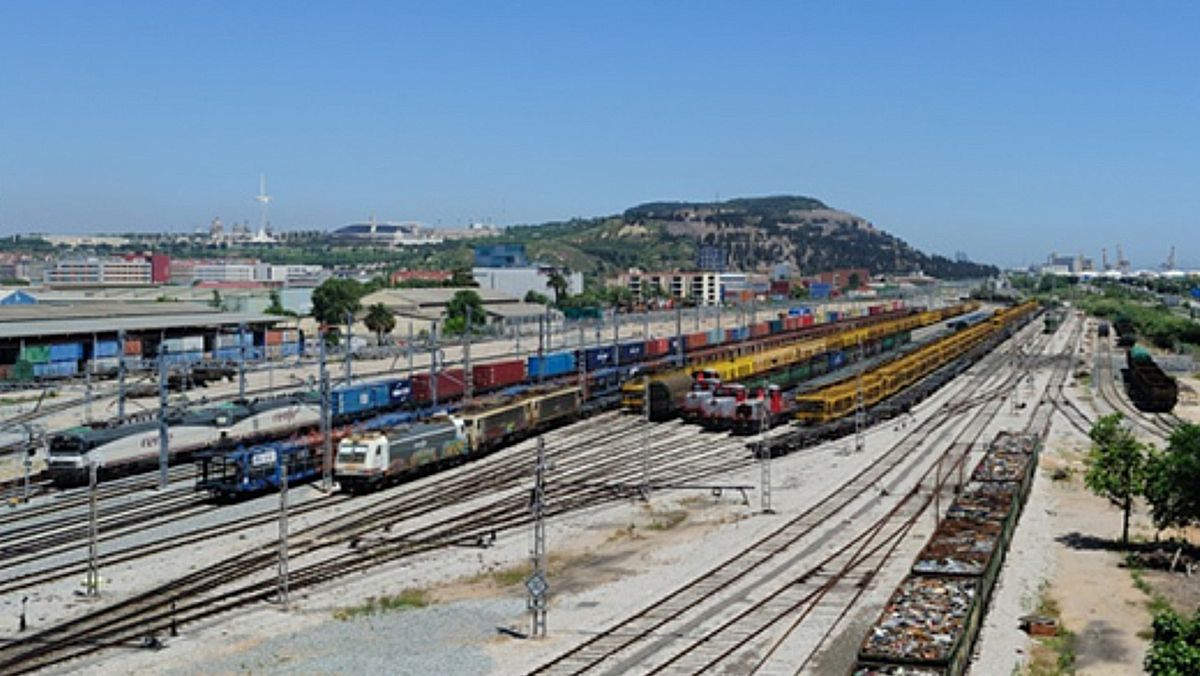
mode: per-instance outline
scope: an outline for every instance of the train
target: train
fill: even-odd
[[[590,413],[581,386],[545,387],[517,395],[497,405],[473,407],[423,420],[407,420],[390,426],[352,431],[338,437],[332,475],[342,491],[354,494],[376,490],[420,474],[487,454],[499,448]],[[320,438],[243,447],[227,452],[209,452],[200,455],[196,490],[204,491],[221,500],[232,500],[278,489],[285,474],[292,486],[321,477],[322,459]]]
[[[764,388],[775,385],[788,389],[807,379],[841,368],[859,358],[897,346],[897,337],[906,342],[912,330],[977,310],[980,304],[972,301],[941,309],[895,313],[878,313],[851,322],[840,332],[821,331],[804,334],[805,339],[744,354],[725,356],[690,367],[672,370],[647,377],[648,384],[635,379],[622,386],[622,405],[630,412],[649,415],[652,421],[665,421],[683,413],[687,419],[700,419],[719,429],[731,428],[735,409],[745,391],[737,388],[720,389],[721,385],[749,381],[752,387]],[[649,395],[648,408],[641,397],[647,388]],[[696,378],[697,373],[708,373],[704,382]]]
[[[1165,373],[1145,348],[1135,344],[1126,353],[1127,368],[1124,373],[1125,386],[1131,400],[1138,409],[1144,412],[1165,413],[1172,411],[1178,400],[1178,386],[1176,380]]]
[[[336,388],[331,391],[330,415],[337,435],[350,433],[355,427],[391,411],[408,410],[429,414],[457,409],[470,384],[473,394],[511,396],[545,384],[579,384],[587,399],[606,401],[619,397],[620,387],[636,373],[656,371],[674,363],[699,361],[782,345],[806,331],[834,332],[868,321],[876,321],[909,311],[877,305],[870,316],[817,324],[811,314],[758,323],[748,327],[687,334],[680,337],[650,339],[474,364],[469,373],[463,368],[413,374],[411,378],[393,378]],[[204,451],[231,451],[239,446],[312,434],[319,424],[319,400],[310,394],[208,407],[190,413],[168,413],[168,462],[183,462]],[[86,478],[90,454],[96,454],[100,477],[105,479],[157,466],[159,459],[158,423],[152,420],[121,425],[81,426],[50,436],[48,475],[58,485],[77,485]],[[298,407],[285,425],[265,426],[261,418],[289,414],[273,412],[277,408]],[[246,416],[260,418],[236,429],[232,424]],[[269,429],[269,433],[245,434],[242,428]]]
[[[1026,303],[1014,307],[998,311],[988,320],[923,346],[894,360],[880,365],[856,377],[849,377],[796,397],[796,420],[802,425],[816,425],[843,418],[855,411],[860,404],[864,407],[872,407],[889,398],[995,336],[1011,333],[1014,324],[1027,318],[1037,310],[1036,303]]]

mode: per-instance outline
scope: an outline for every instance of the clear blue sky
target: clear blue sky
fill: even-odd
[[[1137,265],[1157,265],[1174,242],[1184,263],[1200,264],[1200,2],[1033,2],[1029,3],[779,2],[328,3],[72,2],[10,0],[0,3],[0,231],[189,230],[215,217],[256,220],[257,175],[267,173],[277,228],[333,227],[369,216],[449,226],[480,219],[505,224],[615,213],[638,202],[788,193],[811,195],[866,218],[921,248],[1004,264],[1036,261],[1052,250],[1091,253],[1120,242]]]

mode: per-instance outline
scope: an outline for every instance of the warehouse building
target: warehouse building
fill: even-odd
[[[361,301],[364,309],[379,302],[393,312],[397,320],[394,335],[403,338],[411,331],[414,335],[432,331],[434,324],[444,321],[449,303],[457,292],[464,290],[474,291],[480,296],[490,326],[499,332],[514,326],[536,323],[548,314],[547,306],[524,302],[512,296],[485,288],[415,288],[411,289],[384,289],[365,296]],[[555,320],[562,315],[556,311],[548,311]],[[356,327],[354,332],[365,331],[365,327]]]

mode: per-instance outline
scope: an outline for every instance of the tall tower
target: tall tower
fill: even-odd
[[[1107,248],[1102,248],[1102,271],[1107,271],[1110,269],[1107,252]]]
[[[260,226],[258,234],[261,237],[265,237],[269,228],[268,213],[268,205],[272,198],[267,194],[266,185],[265,174],[260,174],[260,190],[258,195],[254,198],[260,205]]]

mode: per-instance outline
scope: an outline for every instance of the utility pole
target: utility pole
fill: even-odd
[[[286,457],[280,457],[280,492],[278,529],[277,576],[277,596],[282,607],[286,609],[288,605],[289,587],[288,552],[288,465]]]
[[[642,438],[641,483],[639,490],[644,500],[648,500],[650,491],[650,439],[651,413],[650,378],[645,374],[642,378],[643,388],[643,407],[644,421]]]
[[[324,332],[318,329],[319,355],[319,382],[321,407],[320,414],[320,430],[322,438],[322,489],[326,491],[332,490],[333,457],[331,435],[331,397],[327,359],[326,337]]]
[[[697,304],[694,309],[694,332],[699,332],[701,323],[701,312],[702,306],[699,304]]]
[[[346,311],[346,335],[344,359],[344,378],[346,387],[352,385],[352,350],[353,336],[352,332],[353,316],[353,312]]]
[[[432,326],[432,336],[430,366],[430,384],[431,406],[436,409],[438,401],[438,366],[439,356],[437,322],[435,321]]]
[[[408,376],[410,383],[413,376],[414,366],[413,347],[414,335],[412,318],[409,319],[408,334],[408,339],[406,343],[408,366]]]
[[[649,313],[648,309],[643,312],[643,338],[648,341],[651,337],[650,335],[649,320]]]
[[[537,375],[537,382],[541,383],[544,378],[545,347],[544,343],[545,315],[539,315],[538,322],[538,347],[537,352],[539,363],[539,372]]]
[[[763,514],[775,514],[771,502],[771,454],[765,442],[767,400],[764,400],[760,408],[758,450],[758,458],[760,466],[760,490],[761,510]]]
[[[124,328],[118,331],[118,394],[117,405],[118,421],[123,424],[125,420],[125,391],[126,369],[125,357],[126,343],[126,336]]]
[[[239,368],[238,372],[239,394],[239,399],[244,401],[246,394],[246,375],[245,371],[246,353],[245,339],[246,329],[245,323],[239,323],[238,328],[237,343],[239,347]],[[267,349],[265,338],[264,340],[264,350]]]
[[[94,363],[89,362],[88,366],[85,371],[85,409],[84,413],[86,422],[90,424],[92,421],[92,405],[93,397],[92,374]]]
[[[158,488],[165,490],[168,484],[169,440],[169,432],[166,415],[168,403],[168,390],[167,365],[166,360],[167,352],[166,348],[160,345],[158,360],[159,410],[158,416],[159,430],[159,471]]]
[[[97,504],[97,460],[94,454],[89,454],[89,489],[88,566],[85,581],[86,594],[91,597],[98,597],[100,593],[100,581],[98,563],[98,551],[97,547],[98,535]]]
[[[464,371],[464,388],[465,400],[470,401],[473,397],[473,376],[470,358],[470,354],[472,322],[472,309],[470,305],[466,306],[466,325],[464,330],[463,349]]]
[[[533,571],[525,583],[529,593],[527,604],[531,617],[531,636],[535,638],[544,638],[546,634],[549,586],[546,577],[546,552],[544,512],[545,504],[545,476],[546,468],[544,439],[540,435],[538,438],[534,488],[531,497],[531,510],[534,522],[534,541],[531,556]]]
[[[677,341],[676,354],[676,362],[677,366],[682,366],[684,362],[684,347],[682,331],[682,307],[676,304],[676,337]]]
[[[865,448],[865,432],[866,422],[864,402],[863,383],[862,345],[861,338],[858,345],[859,359],[859,363],[856,370],[856,399],[855,422],[855,452],[862,452]]]
[[[618,310],[614,307],[612,312],[613,322],[613,341],[612,345],[613,357],[613,366],[619,366],[620,364],[619,337],[620,325]]]

